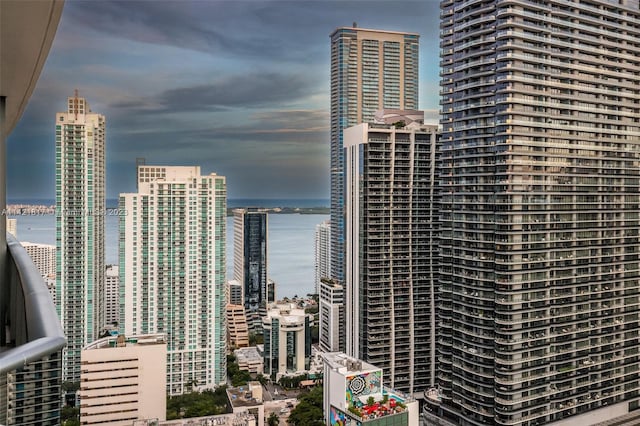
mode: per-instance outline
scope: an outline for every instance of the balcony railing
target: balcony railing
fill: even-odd
[[[4,283],[0,285],[0,318],[4,319],[0,330],[0,374],[4,374],[39,360],[61,350],[67,344],[50,294],[39,272],[26,251],[19,242],[7,234],[8,257],[7,262],[8,273]]]

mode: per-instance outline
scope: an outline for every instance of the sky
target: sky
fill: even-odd
[[[8,139],[7,156],[7,199],[53,199],[55,170],[54,129],[56,112],[65,111],[67,98],[77,89],[80,96],[86,98],[93,112],[104,114],[107,122],[107,199],[136,190],[135,163],[140,156],[150,165],[201,165],[203,174],[216,173],[227,177],[228,198],[316,199],[329,197],[330,32],[339,27],[354,24],[366,28],[420,33],[420,108],[426,111],[427,121],[436,123],[438,106],[438,45],[439,5],[437,0],[405,1],[322,1],[318,0],[280,1],[259,0],[247,1],[171,1],[167,0],[111,1],[66,0],[58,30],[45,66],[22,119]]]

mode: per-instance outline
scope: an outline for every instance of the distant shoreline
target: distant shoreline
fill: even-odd
[[[53,215],[57,212],[55,205],[29,204],[8,204],[4,213],[7,216],[38,215]],[[272,214],[330,214],[330,207],[322,206],[316,207],[252,207],[259,211],[263,211]],[[229,207],[227,210],[227,216],[233,216],[233,210],[245,207]],[[109,212],[117,210],[117,207],[108,207],[105,209]]]
[[[266,212],[270,214],[329,214],[330,212],[329,207],[266,207],[264,208],[260,207],[256,208],[256,210]],[[231,207],[227,209],[227,216],[233,216],[233,210],[240,209],[243,207]]]

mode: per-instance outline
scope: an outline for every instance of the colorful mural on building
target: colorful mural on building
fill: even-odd
[[[382,370],[375,371],[346,377],[346,400],[347,406],[353,405],[355,400],[359,397],[381,393],[382,389],[381,378],[382,380]]]

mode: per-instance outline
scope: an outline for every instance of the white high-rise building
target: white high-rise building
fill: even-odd
[[[137,170],[138,180],[138,193],[120,194],[120,210],[126,213],[120,217],[120,279],[125,289],[121,299],[120,328],[126,335],[156,333],[167,333],[167,392],[172,395],[182,394],[188,390],[209,388],[226,383],[226,323],[225,316],[226,250],[226,185],[224,177],[213,174],[202,176],[199,167],[176,167],[139,165]]]
[[[63,355],[63,380],[75,382],[80,381],[80,355],[82,348],[97,338],[104,325],[104,239],[105,177],[105,117],[91,111],[85,99],[77,96],[68,98],[68,111],[56,113],[55,134],[56,168],[56,225],[57,265],[56,289],[57,309],[67,340]]]
[[[338,281],[325,279],[320,282],[319,305],[319,346],[322,351],[327,352],[343,352],[345,348],[345,322],[344,287]]]
[[[55,305],[57,304],[56,291],[56,246],[52,245],[26,242],[21,242],[21,243],[33,261],[43,278]]]
[[[43,278],[46,277],[55,276],[56,270],[56,246],[54,245],[36,243],[26,242],[20,242],[30,256]]]
[[[328,220],[316,225],[315,233],[315,294],[320,294],[320,286],[321,280],[330,278],[331,272],[331,233],[330,223]]]
[[[119,270],[118,265],[107,265],[105,272],[105,322],[108,327],[120,321],[120,305]]]

